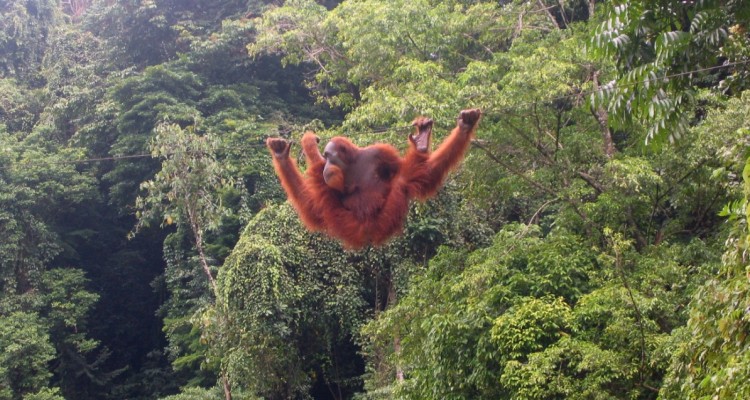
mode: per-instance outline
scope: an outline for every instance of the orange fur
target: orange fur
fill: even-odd
[[[340,137],[333,138],[327,147],[326,159],[320,153],[317,136],[311,132],[306,132],[302,139],[302,146],[308,165],[305,178],[299,171],[294,161],[288,156],[289,144],[283,139],[268,138],[267,144],[273,155],[273,164],[290,201],[299,214],[305,226],[314,231],[323,231],[342,242],[348,248],[359,248],[369,245],[380,245],[402,230],[411,198],[425,199],[435,194],[442,185],[447,175],[463,158],[477,127],[482,112],[476,109],[461,111],[457,125],[448,137],[434,153],[429,153],[432,121],[423,117],[415,119],[416,132],[405,157],[401,158],[396,149],[389,145],[380,144],[359,148],[347,139]],[[414,138],[422,139],[427,146],[419,149]],[[322,174],[328,163],[328,184]]]

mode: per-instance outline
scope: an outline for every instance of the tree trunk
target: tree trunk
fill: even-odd
[[[193,233],[196,247],[198,251],[200,262],[205,273],[206,274],[212,289],[215,298],[218,294],[216,283],[213,277],[205,255],[202,236],[202,231],[195,215],[195,211],[188,207],[188,216]],[[227,377],[225,373],[221,373],[221,378],[225,399],[226,400],[232,400],[231,388]]]
[[[561,28],[554,16],[550,11],[552,7],[548,7],[540,0],[538,0],[538,4],[540,7],[546,14],[551,23],[559,30]]]
[[[202,231],[195,215],[195,211],[188,207],[187,211],[194,237],[196,248],[199,254],[199,258],[203,269],[211,285],[214,295],[217,296],[217,287],[206,258],[203,245]]]
[[[616,151],[609,126],[608,121],[608,113],[603,107],[599,106],[595,108],[591,106],[591,112],[598,121],[603,140],[603,150],[607,158],[612,158]],[[600,71],[593,71],[592,78],[595,91],[600,91],[599,76]]]
[[[224,392],[225,398],[225,400],[232,400],[231,388],[230,387],[226,373],[222,373],[222,384]]]
[[[395,305],[397,300],[397,295],[395,287],[392,276],[391,277],[389,284],[388,298],[387,303],[389,308]],[[393,349],[397,360],[401,350],[400,335],[395,333],[393,340]],[[403,370],[398,361],[396,362],[396,378],[399,383],[403,383],[404,379],[404,374]]]

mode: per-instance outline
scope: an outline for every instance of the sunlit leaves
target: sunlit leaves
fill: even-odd
[[[250,45],[251,52],[282,52],[286,60],[293,63],[308,62],[317,72],[310,84],[320,99],[355,111],[349,118],[352,127],[392,123],[407,115],[411,118],[418,113],[429,113],[436,118],[442,117],[447,109],[456,110],[465,107],[471,93],[455,97],[462,88],[454,83],[462,70],[473,63],[493,58],[492,49],[506,44],[501,36],[490,34],[501,11],[496,6],[486,3],[466,5],[449,2],[434,3],[427,1],[364,1],[344,2],[329,13],[311,1],[295,1],[270,11],[263,16],[257,43]],[[489,77],[484,76],[483,83],[487,85]]]
[[[750,323],[745,316],[749,305],[750,290],[745,273],[718,280],[711,280],[697,292],[691,307],[691,318],[686,329],[689,335],[679,347],[673,358],[673,370],[663,391],[665,396],[695,399],[707,396],[730,397],[736,395],[743,397],[750,395],[750,389],[747,384],[750,372],[747,367],[750,360],[747,356],[748,340],[747,330]]]
[[[647,126],[646,141],[673,141],[688,131],[694,86],[714,68],[722,65],[717,59],[729,36],[729,26],[736,21],[744,21],[747,17],[741,2],[729,2],[701,1],[688,3],[666,0],[657,2],[637,1],[619,1],[610,6],[606,20],[600,24],[592,38],[593,49],[600,54],[615,59],[620,75],[598,99],[607,105],[613,117],[622,124],[643,123]],[[727,70],[745,71],[747,67],[742,65],[734,67],[726,62]]]
[[[570,302],[577,298],[579,288],[584,288],[594,262],[572,235],[552,235],[546,240],[538,237],[536,227],[511,226],[498,233],[492,246],[475,252],[468,259],[461,253],[443,249],[423,274],[414,276],[409,292],[397,305],[366,326],[365,331],[374,342],[388,339],[388,333],[401,335],[402,353],[393,355],[393,360],[404,365],[408,377],[403,386],[395,386],[399,394],[407,398],[460,398],[468,396],[486,398],[507,395],[506,388],[496,386],[505,365],[510,359],[525,359],[527,352],[541,349],[571,331]]]
[[[344,78],[346,61],[336,40],[336,26],[326,22],[326,9],[312,0],[296,0],[287,2],[283,6],[267,11],[258,25],[258,36],[254,42],[248,45],[249,52],[255,56],[263,53],[282,54],[284,63],[298,64],[304,62],[314,63],[317,72],[313,80],[309,80],[311,87],[316,87],[323,98],[330,98],[331,103],[340,106],[351,106],[351,98],[347,96],[339,97],[339,92],[346,93],[339,85],[346,83],[336,81]]]
[[[198,387],[190,387],[192,388],[187,388],[179,394],[170,396],[163,397],[159,400],[213,400],[221,398],[222,394],[218,388],[207,389]]]
[[[224,349],[222,355],[222,368],[226,371],[232,385],[239,388],[245,388],[255,395],[266,396],[276,393],[295,393],[304,388],[306,378],[295,346],[297,308],[300,294],[291,274],[286,269],[280,249],[259,236],[247,235],[241,239],[232,255],[228,258],[220,276],[220,291],[217,301],[217,315],[221,316],[224,326],[208,327],[208,333],[218,329],[223,330],[214,350]]]
[[[163,158],[162,167],[153,180],[146,181],[141,186],[147,193],[146,197],[138,198],[136,205],[140,212],[139,227],[155,220],[163,224],[167,222],[192,223],[191,219],[183,220],[191,215],[195,216],[200,229],[208,231],[216,228],[220,217],[227,211],[222,207],[219,192],[229,181],[223,176],[218,162],[215,158],[216,146],[215,138],[208,135],[201,136],[195,133],[192,128],[181,129],[177,124],[163,123],[155,127],[155,136],[151,146],[153,157]]]
[[[289,206],[275,206],[264,209],[249,225],[219,274],[217,304],[203,313],[202,321],[204,337],[210,345],[209,357],[218,357],[209,361],[219,364],[234,388],[240,393],[246,392],[253,396],[268,397],[286,392],[290,398],[305,393],[309,388],[311,378],[306,371],[316,366],[315,359],[327,359],[336,355],[327,350],[328,346],[342,345],[342,335],[356,323],[364,306],[359,287],[360,271],[346,263],[346,255],[332,242],[306,232]],[[342,386],[340,371],[323,366],[322,371]]]
[[[546,399],[559,397],[569,399],[617,399],[624,395],[625,390],[618,382],[628,377],[628,367],[617,352],[601,348],[588,342],[565,337],[543,351],[530,354],[527,362],[509,361],[500,380],[501,384],[509,388],[513,394],[513,399]],[[635,397],[636,393],[632,392],[631,396]]]
[[[746,397],[750,395],[750,387],[746,384],[750,378],[748,351],[750,322],[747,317],[750,306],[750,284],[748,280],[748,264],[747,253],[750,241],[747,219],[747,204],[750,193],[750,165],[747,161],[747,148],[746,141],[748,136],[747,97],[729,101],[727,110],[717,111],[708,116],[704,129],[732,129],[742,126],[734,131],[738,140],[728,145],[722,155],[728,167],[725,171],[719,170],[714,176],[718,179],[734,181],[731,187],[741,182],[736,200],[727,202],[720,214],[728,218],[729,230],[722,267],[717,275],[697,291],[690,306],[690,319],[672,359],[672,368],[661,393],[666,397],[678,397],[692,399],[711,397]],[[724,176],[726,172],[730,172],[730,177]]]
[[[623,193],[634,194],[642,192],[648,187],[653,187],[663,183],[662,178],[653,170],[651,165],[641,158],[631,157],[625,157],[609,162],[606,167],[609,173],[608,175],[612,180],[612,184],[618,187]]]
[[[498,351],[510,358],[517,359],[523,359],[530,353],[539,351],[563,337],[569,335],[572,328],[572,314],[570,306],[561,298],[553,298],[549,297],[540,299],[534,298],[522,298],[516,305],[494,320],[491,332],[493,342],[497,345]]]

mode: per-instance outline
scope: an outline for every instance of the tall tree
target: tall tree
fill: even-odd
[[[220,191],[230,184],[215,157],[217,141],[210,135],[201,136],[196,134],[193,127],[182,129],[178,124],[162,123],[155,128],[155,135],[151,146],[152,156],[164,159],[161,168],[153,180],[144,182],[141,187],[147,191],[146,197],[140,197],[135,201],[139,211],[139,222],[136,227],[136,231],[152,220],[161,220],[166,225],[185,223],[190,228],[201,265],[213,292],[217,292],[213,273],[206,254],[204,238],[206,232],[217,228],[221,218],[228,210],[221,205]]]

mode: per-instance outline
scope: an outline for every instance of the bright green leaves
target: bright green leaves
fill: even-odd
[[[738,268],[733,272],[722,274],[721,279],[712,279],[697,291],[690,307],[690,319],[687,326],[683,331],[682,341],[676,349],[672,361],[672,370],[661,393],[667,398],[679,397],[690,399],[697,399],[711,396],[720,398],[737,396],[741,398],[750,395],[747,382],[750,377],[748,350],[750,340],[747,333],[750,326],[747,316],[747,311],[750,306],[750,288],[746,273]],[[728,263],[724,268],[732,266]]]
[[[634,157],[622,157],[608,163],[606,167],[608,170],[608,176],[612,181],[612,185],[617,188],[625,194],[635,194],[643,192],[649,188],[663,183],[662,178],[653,170],[651,165],[645,159]]]
[[[628,393],[629,388],[617,381],[627,378],[628,370],[623,371],[623,360],[616,352],[604,349],[585,341],[580,341],[569,337],[565,337],[542,352],[530,354],[526,362],[512,361],[508,362],[505,371],[500,380],[501,385],[507,387],[512,394],[510,399],[538,400],[554,398],[577,399],[618,399],[629,395],[634,397],[640,395],[635,391]]]
[[[321,234],[306,232],[290,205],[267,206],[252,219],[219,273],[217,305],[204,313],[204,335],[210,344],[211,360],[221,360],[221,369],[231,381],[234,392],[269,397],[275,394],[305,393],[311,385],[325,385],[335,391],[341,390],[345,397],[361,389],[360,327],[375,313],[380,314],[384,309],[396,303],[410,276],[421,273],[421,266],[433,253],[437,244],[446,243],[470,247],[487,236],[487,230],[469,208],[462,214],[460,200],[454,192],[440,194],[436,200],[413,207],[404,235],[382,248],[345,253],[339,244]],[[374,387],[390,383],[392,369],[385,361],[392,349],[370,338],[361,341],[368,356],[380,361],[367,376]],[[383,331],[385,343],[394,343],[390,332]]]
[[[202,315],[203,335],[210,347],[209,361],[220,365],[221,371],[231,384],[234,393],[245,393],[250,396],[271,397],[281,394],[285,397],[301,396],[309,390],[310,382],[315,380],[312,371],[320,371],[331,384],[343,388],[348,384],[345,379],[346,370],[336,370],[331,363],[338,362],[348,363],[352,360],[336,358],[339,351],[347,354],[345,338],[362,313],[363,302],[359,289],[360,271],[345,262],[345,256],[335,243],[305,232],[290,206],[264,208],[250,223],[221,270],[218,279],[218,292],[216,305],[206,310]]]
[[[215,400],[221,397],[221,392],[216,388],[210,389],[206,389],[198,387],[192,387],[184,389],[180,394],[164,397],[159,400]]]
[[[183,129],[178,125],[164,122],[155,128],[155,135],[151,145],[152,156],[164,159],[161,169],[153,179],[142,183],[140,188],[147,192],[146,196],[137,198],[136,203],[138,222],[132,234],[155,220],[162,220],[162,226],[177,223],[187,225],[191,232],[201,265],[215,293],[216,287],[205,251],[204,234],[217,229],[223,216],[228,215],[229,210],[222,206],[221,192],[232,185],[231,180],[226,174],[215,157],[217,143],[213,136],[207,134],[200,136],[194,132],[194,126]]]
[[[252,56],[264,53],[281,54],[283,63],[298,64],[305,62],[312,62],[319,68],[310,84],[321,92],[333,90],[330,102],[341,107],[351,106],[351,97],[346,95],[347,91],[337,80],[344,77],[347,61],[341,53],[340,45],[336,41],[336,26],[325,21],[326,9],[312,0],[296,0],[287,2],[283,6],[267,11],[257,26],[258,32],[256,40],[247,47]]]
[[[232,255],[228,259],[222,273],[222,304],[232,310],[243,310],[257,316],[270,316],[276,314],[273,307],[277,305],[290,302],[296,298],[295,291],[290,282],[290,277],[282,262],[282,255],[279,249],[264,241],[261,236],[245,236],[241,239]],[[252,307],[244,302],[249,299],[254,299]]]
[[[674,354],[672,375],[662,392],[668,398],[678,397],[690,399],[696,399],[708,397],[747,397],[750,393],[747,383],[750,376],[748,351],[750,322],[747,317],[747,311],[750,306],[750,286],[744,274],[718,280],[711,280],[696,293],[691,308],[690,320],[686,329],[687,336]]]
[[[46,387],[52,375],[48,370],[48,364],[55,356],[55,350],[50,341],[44,325],[36,314],[21,312],[0,315],[0,398],[4,400],[22,399],[26,394],[32,394]]]
[[[727,259],[731,264],[736,263],[742,264],[744,258],[741,254],[750,247],[750,233],[747,229],[750,215],[750,209],[748,206],[748,199],[750,196],[750,162],[747,162],[742,172],[743,190],[743,198],[727,202],[718,214],[719,216],[727,218],[728,221],[734,224],[732,230],[732,237],[730,240],[730,246],[728,250]]]
[[[245,389],[258,396],[267,397],[277,393],[299,394],[304,388],[307,380],[295,343],[296,336],[301,333],[297,329],[298,303],[301,293],[283,262],[283,256],[280,249],[257,235],[246,235],[241,238],[232,254],[227,260],[220,276],[220,294],[217,299],[217,314],[226,325],[217,328],[223,329],[214,350],[225,349],[221,355],[222,369],[226,371],[232,386]]]
[[[41,280],[40,290],[42,295],[42,303],[47,307],[44,312],[46,318],[48,318],[55,331],[62,330],[67,330],[80,338],[71,337],[81,351],[92,350],[92,342],[83,340],[83,336],[77,333],[78,329],[85,328],[88,313],[99,299],[98,295],[85,290],[86,279],[83,271],[76,269],[53,269],[44,273]]]
[[[734,77],[745,74],[748,68],[744,61],[743,36],[730,26],[747,23],[747,5],[740,2],[703,1],[687,4],[670,0],[652,2],[644,1],[619,1],[610,6],[606,19],[598,28],[592,38],[593,49],[600,54],[614,59],[618,67],[619,76],[607,87],[591,96],[595,104],[606,104],[615,122],[622,124],[643,123],[647,128],[646,141],[673,141],[688,131],[692,115],[694,87],[712,74],[715,68],[732,71]],[[728,49],[734,56],[723,67],[716,58],[724,56],[724,44],[730,44]],[[715,88],[721,88],[731,84],[736,88],[736,80],[722,85],[711,85]],[[738,44],[737,53],[731,50],[733,44]]]
[[[393,362],[403,364],[408,378],[402,385],[394,385],[399,395],[409,398],[479,398],[508,397],[507,387],[497,385],[507,362],[515,359],[524,360],[528,354],[542,349],[570,333],[573,329],[571,307],[584,289],[595,269],[595,261],[573,235],[556,234],[544,239],[537,236],[533,227],[511,226],[498,233],[492,246],[475,252],[467,259],[459,253],[443,248],[424,273],[414,276],[409,291],[396,305],[368,324],[364,331],[374,343],[401,336],[401,353],[393,355]]]
[[[491,4],[462,5],[443,2],[436,4],[426,1],[370,1],[344,2],[330,12],[311,1],[288,2],[266,13],[261,21],[257,41],[249,46],[252,53],[281,52],[289,63],[309,63],[317,71],[310,85],[320,99],[354,111],[350,118],[352,126],[380,125],[427,112],[437,120],[446,117],[467,106],[466,96],[455,96],[461,87],[454,83],[461,71],[474,62],[491,59],[491,49],[500,45],[496,35],[487,34],[499,10]]]
[[[747,315],[750,308],[750,286],[746,254],[750,237],[747,220],[747,204],[750,193],[750,165],[747,161],[748,115],[747,95],[728,101],[726,109],[712,113],[700,129],[704,133],[719,130],[727,130],[735,134],[737,140],[727,142],[721,154],[726,166],[716,170],[715,177],[724,181],[737,192],[738,199],[727,204],[721,214],[728,217],[729,231],[722,266],[716,275],[696,291],[689,308],[690,320],[681,333],[681,341],[675,349],[670,373],[661,392],[665,398],[684,398],[688,399],[733,397],[742,398],[750,396],[750,387],[746,384],[750,379],[750,359],[748,350],[750,346],[750,320]],[[742,179],[740,184],[738,174],[741,168]]]
[[[147,192],[147,196],[137,199],[136,206],[140,211],[139,224],[137,228],[152,221],[158,221],[165,225],[173,223],[187,223],[208,231],[218,228],[219,218],[227,212],[221,205],[220,190],[232,182],[226,177],[222,176],[223,172],[215,156],[217,149],[216,139],[210,135],[200,135],[194,132],[194,127],[182,128],[174,123],[162,123],[155,128],[155,135],[151,145],[152,155],[156,158],[163,158],[161,169],[153,179],[142,183],[141,188]]]
[[[663,64],[668,61],[673,59],[679,55],[679,51],[684,49],[694,39],[689,32],[673,31],[661,33],[656,40],[654,47],[656,55],[655,62],[658,64]],[[717,43],[713,45],[719,45]]]
[[[572,328],[572,314],[570,306],[561,298],[548,297],[539,299],[531,297],[521,299],[516,305],[494,320],[491,330],[492,339],[500,353],[511,359],[522,359],[530,353],[540,351],[561,338],[569,335]]]
[[[615,256],[600,253],[574,234],[554,231],[544,237],[532,226],[508,226],[497,234],[493,245],[467,255],[443,248],[424,273],[414,276],[409,290],[396,305],[365,326],[363,332],[370,341],[384,346],[395,336],[400,337],[401,350],[391,355],[390,363],[404,366],[407,379],[401,384],[391,378],[391,388],[402,398],[509,398],[517,399],[594,398],[649,397],[667,369],[673,343],[668,334],[685,321],[684,308],[693,289],[705,279],[705,271],[696,266],[716,259],[716,254],[699,241],[687,246],[665,246],[649,255],[635,253],[627,242],[616,241]]]
[[[331,13],[331,18],[339,28],[339,37],[351,64],[347,72],[347,78],[359,84],[362,101],[347,118],[349,127],[376,126],[395,123],[419,114],[429,115],[438,122],[454,120],[457,110],[481,104],[473,91],[477,86],[464,89],[462,84],[481,76],[481,84],[493,87],[488,81],[490,67],[484,63],[494,55],[486,49],[497,47],[496,38],[485,35],[498,11],[488,3],[465,6],[443,2],[436,4],[425,1],[367,1],[363,2],[346,2]],[[471,69],[470,75],[463,77],[464,69]]]
[[[593,38],[598,53],[615,61],[601,66],[585,48],[593,28],[580,22],[609,6],[602,2],[377,0],[318,1],[292,0],[254,19],[265,2],[215,1],[209,6],[174,0],[95,2],[83,22],[48,31],[50,39],[28,42],[46,20],[22,14],[31,5],[53,6],[42,0],[1,6],[0,51],[0,75],[14,76],[0,81],[0,284],[0,319],[24,333],[4,331],[0,347],[20,341],[43,370],[29,372],[20,381],[49,380],[52,356],[57,390],[22,389],[28,398],[94,398],[106,390],[94,386],[111,375],[100,373],[106,353],[95,354],[87,328],[111,336],[117,360],[135,366],[109,394],[113,398],[157,397],[182,385],[212,387],[218,377],[236,398],[291,398],[342,389],[339,396],[426,398],[654,398],[670,367],[664,398],[745,395],[747,333],[747,188],[738,181],[749,154],[747,98],[722,99],[701,87],[734,95],[748,86],[748,2],[617,1]],[[404,234],[383,248],[347,253],[323,235],[306,232],[284,199],[262,140],[271,133],[297,138],[302,126],[331,127],[350,136],[372,130],[402,133],[415,115],[425,113],[436,120],[435,143],[454,125],[458,110],[478,106],[485,112],[468,162],[435,200],[412,206]],[[169,228],[144,232],[139,241],[120,243],[138,187],[144,181],[139,218]],[[159,300],[173,373],[154,349],[163,345],[150,321],[120,322],[151,315]],[[96,299],[80,270],[50,268],[79,261],[101,289],[103,322],[86,318]],[[689,131],[670,151],[642,152],[643,135],[655,142]],[[702,240],[720,242],[719,225],[731,232],[724,269],[717,266],[718,254]],[[404,136],[371,133],[353,138],[362,145],[377,140],[405,146]],[[185,388],[181,399],[217,398],[222,390]],[[149,297],[165,232],[171,232],[162,245],[166,271],[153,282],[160,300]],[[0,361],[0,381],[22,365],[16,356]],[[319,100],[338,107],[332,113],[311,105],[303,80]],[[70,161],[108,156],[137,157],[85,164]],[[715,214],[729,196],[727,226]],[[110,207],[100,201],[96,188],[109,195]],[[206,284],[219,270],[215,292]],[[142,335],[135,346],[125,332]],[[709,280],[689,307],[691,294]],[[690,76],[691,71],[719,66],[726,66]],[[35,79],[41,64],[47,83]],[[25,64],[10,72],[11,58]],[[249,224],[236,246],[241,223]],[[10,49],[22,39],[30,46]]]
[[[26,400],[66,400],[61,394],[59,388],[44,388],[36,393],[26,395],[23,399]]]
[[[709,113],[704,122],[696,128],[701,144],[716,148],[715,153],[721,162],[712,171],[712,179],[718,182],[726,193],[728,198],[720,213],[721,217],[727,217],[731,223],[730,237],[725,258],[725,268],[739,274],[744,268],[745,258],[742,254],[746,251],[750,242],[750,235],[747,230],[747,199],[750,195],[750,168],[748,167],[750,135],[750,96],[745,92],[740,98],[730,98],[722,108],[718,108]],[[720,137],[716,132],[726,132]]]
[[[585,292],[589,275],[595,268],[595,260],[581,248],[582,244],[578,237],[566,234],[552,235],[543,240],[537,237],[538,232],[534,231],[534,227],[524,228],[520,225],[509,225],[496,236],[493,246],[479,250],[472,255],[470,260],[474,262],[478,268],[485,268],[489,271],[504,265],[508,269],[502,268],[497,272],[504,272],[493,278],[503,280],[509,291],[516,295],[540,297],[550,294],[561,296],[569,301],[574,301]]]
[[[518,113],[522,113],[536,106],[546,106],[560,98],[564,101],[570,96],[574,86],[584,84],[578,81],[585,71],[581,66],[590,61],[581,56],[578,46],[578,37],[566,32],[553,32],[541,39],[531,32],[518,38],[508,53],[496,55],[497,68],[506,69],[506,75],[497,83],[502,89],[498,98],[485,100],[491,102],[490,109],[497,108]]]
[[[750,68],[743,68],[750,59],[750,38],[747,33],[747,25],[736,24],[728,28],[729,35],[726,41],[720,49],[720,54],[728,59],[729,63],[737,64],[739,66],[734,69],[730,75],[720,82],[720,87],[726,91],[734,92],[738,92],[747,88],[748,77],[750,76]]]

